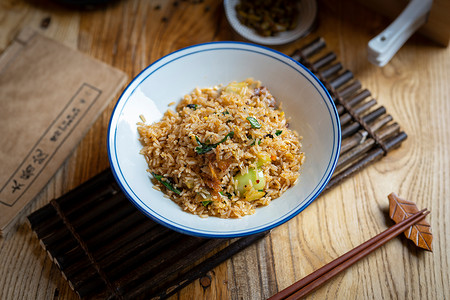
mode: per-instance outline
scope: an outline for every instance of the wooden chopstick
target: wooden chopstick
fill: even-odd
[[[269,298],[269,300],[288,299],[297,299],[305,296],[317,288],[322,284],[364,257],[401,233],[411,226],[425,218],[429,211],[425,211],[428,209],[423,209],[393,226],[334,260],[326,265],[298,281],[292,285]]]

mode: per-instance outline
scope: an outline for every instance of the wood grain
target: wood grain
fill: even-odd
[[[336,52],[339,59],[388,111],[409,136],[401,147],[316,200],[302,213],[285,224],[274,229],[269,236],[209,272],[212,284],[205,290],[197,280],[171,299],[265,299],[380,232],[393,223],[388,216],[388,194],[394,192],[431,210],[430,221],[434,236],[433,253],[423,252],[401,237],[390,242],[312,294],[310,299],[450,299],[450,238],[448,234],[450,223],[449,189],[450,185],[450,105],[449,92],[450,49],[441,47],[418,35],[413,36],[400,50],[389,64],[382,68],[371,65],[366,58],[367,42],[392,21],[371,11],[355,0],[332,1],[324,0],[319,2],[318,28],[303,40],[275,48],[289,55],[297,48],[318,36],[324,37],[329,48]],[[185,46],[217,40],[242,40],[233,33],[224,16],[221,1],[207,0],[203,1],[121,0],[93,9],[68,8],[51,1],[0,0],[0,51],[4,49],[15,34],[24,26],[37,28],[48,36],[125,71],[132,78],[148,65],[164,55]],[[0,299],[78,299],[49,260],[26,224],[21,222],[14,233],[0,240]],[[42,206],[108,167],[105,134],[114,105],[114,101],[106,109],[67,161],[27,210],[24,215]],[[41,21],[49,16],[51,21],[46,29],[41,27]]]

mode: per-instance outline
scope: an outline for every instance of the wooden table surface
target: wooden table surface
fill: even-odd
[[[401,49],[387,66],[380,68],[369,63],[366,57],[367,42],[389,24],[389,20],[367,9],[357,1],[319,1],[318,27],[307,38],[275,49],[289,54],[307,41],[319,36],[324,37],[329,48],[337,53],[340,60],[389,112],[409,136],[401,147],[320,197],[298,216],[273,230],[269,236],[220,265],[211,272],[212,285],[204,290],[197,280],[175,295],[172,299],[265,299],[385,229],[392,223],[386,213],[388,206],[387,195],[392,192],[416,202],[419,208],[428,208],[432,212],[429,218],[434,236],[432,253],[420,250],[402,236],[393,240],[311,294],[311,299],[450,299],[450,103],[449,92],[450,48],[445,48],[419,35],[413,36]],[[0,52],[4,49],[22,27],[30,26],[55,39],[126,72],[132,78],[158,58],[182,47],[203,42],[239,39],[231,30],[224,15],[222,1],[128,0],[116,1],[101,8],[85,10],[69,9],[51,1],[27,0],[0,0]],[[26,222],[22,221],[15,232],[0,240],[0,299],[78,299],[44,252]],[[106,132],[110,115],[115,103],[114,99],[47,186],[39,195],[25,215],[63,194],[108,167],[106,147]],[[42,28],[42,21],[50,16],[48,28]]]

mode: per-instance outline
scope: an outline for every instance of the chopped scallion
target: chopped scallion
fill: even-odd
[[[228,192],[225,192],[225,194],[222,190],[221,192],[218,193],[221,194],[223,196],[225,196],[230,199],[232,198],[232,194]]]
[[[225,142],[228,137],[232,138],[234,136],[234,132],[232,131],[231,131],[220,141],[218,143],[212,144],[206,143],[202,143],[196,135],[195,138],[199,146],[195,148],[195,151],[199,154],[204,154],[210,151],[215,148],[220,144],[224,142]]]
[[[151,174],[153,175],[155,179],[156,179],[160,182],[168,189],[173,192],[174,192],[179,195],[181,194],[181,191],[176,188],[169,182],[165,180],[162,180],[164,177],[160,175],[156,174],[152,172]]]
[[[212,203],[214,201],[210,200],[204,200],[206,201],[202,201],[203,206],[206,207]]]
[[[256,118],[250,116],[246,118],[250,123],[252,128],[258,129],[261,128],[261,125]]]

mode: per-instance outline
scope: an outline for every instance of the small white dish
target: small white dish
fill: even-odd
[[[187,234],[211,238],[226,238],[243,236],[265,231],[284,223],[305,209],[321,192],[331,177],[339,156],[341,137],[339,118],[333,101],[324,86],[310,71],[293,59],[281,53],[265,47],[247,43],[235,42],[214,42],[188,47],[172,53],[158,60],[141,72],[128,86],[120,97],[113,111],[108,130],[108,153],[111,167],[117,181],[130,201],[145,214],[154,220],[174,230]],[[282,105],[291,127],[303,136],[302,145],[306,156],[297,185],[289,189],[279,198],[272,201],[268,206],[257,208],[255,214],[246,216],[240,219],[222,219],[215,217],[204,218],[185,212],[171,200],[164,197],[163,193],[153,189],[146,161],[139,152],[142,147],[138,139],[137,124],[140,120],[140,115],[144,115],[148,124],[159,121],[171,102],[177,102],[196,87],[210,87],[235,81],[242,81],[250,77],[261,81]]]
[[[264,45],[283,45],[294,41],[305,36],[311,32],[314,26],[317,16],[317,4],[316,0],[298,0],[299,9],[298,22],[295,29],[278,33],[274,36],[266,37],[259,35],[255,30],[244,25],[239,21],[235,7],[239,2],[241,0],[224,0],[224,6],[225,14],[230,25],[237,33],[248,41]]]

